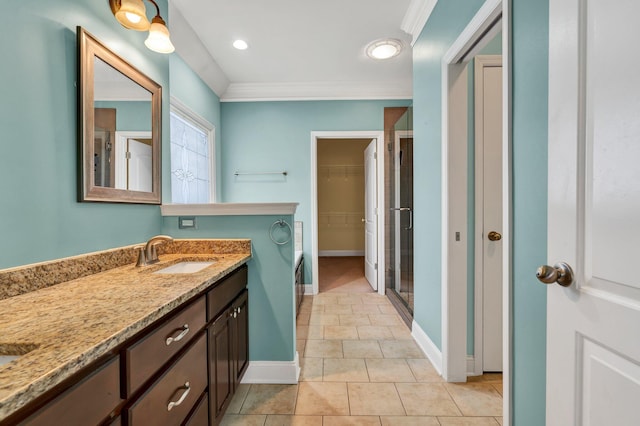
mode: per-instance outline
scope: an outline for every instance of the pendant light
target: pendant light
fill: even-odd
[[[146,11],[143,0],[111,0],[109,1],[112,12],[120,24],[126,28],[138,31],[145,31],[149,29],[150,23],[146,15]]]
[[[149,35],[144,44],[151,50],[160,53],[168,54],[173,52],[175,48],[171,42],[169,32],[165,22],[159,14],[153,18],[149,30]]]
[[[112,12],[116,18],[125,28],[140,31],[149,31],[148,37],[145,41],[145,45],[151,50],[160,53],[171,53],[176,50],[170,39],[170,34],[165,22],[161,16],[158,4],[153,0],[146,0],[154,5],[156,9],[156,16],[149,22],[143,0],[109,0],[109,2]]]

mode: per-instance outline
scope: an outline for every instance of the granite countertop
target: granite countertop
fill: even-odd
[[[160,254],[160,263],[139,268],[129,264],[0,300],[0,355],[26,353],[16,360],[0,366],[0,420],[6,417],[94,361],[116,348],[129,338],[249,260],[251,256],[249,242],[249,250],[243,253],[205,254]],[[183,260],[215,260],[214,264],[198,272],[187,274],[153,274],[153,272]]]

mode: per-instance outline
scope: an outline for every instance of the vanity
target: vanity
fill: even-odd
[[[132,425],[159,424],[218,425],[248,365],[248,269],[246,263],[251,257],[250,240],[177,240],[159,247],[160,263],[142,267],[135,267],[135,246],[7,270],[0,272],[0,283],[23,281],[49,270],[49,277],[72,278],[43,288],[0,300],[0,355],[11,355],[14,359],[0,366],[0,425],[21,423],[30,425],[79,424]],[[176,273],[172,270],[176,264],[212,262],[196,272]],[[114,267],[74,278],[73,276],[95,267],[98,260]]]

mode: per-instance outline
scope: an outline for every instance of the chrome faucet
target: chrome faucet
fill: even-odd
[[[139,250],[138,259],[136,266],[141,266],[153,264],[159,261],[156,249],[156,246],[168,242],[173,241],[172,237],[164,235],[158,235],[153,237],[148,240],[145,246],[134,247]]]

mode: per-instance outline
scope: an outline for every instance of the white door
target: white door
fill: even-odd
[[[373,139],[364,152],[365,182],[365,277],[370,284],[373,290],[377,290],[377,213],[376,209],[377,205],[377,187],[376,146],[377,140]]]
[[[554,284],[548,286],[547,328],[547,425],[638,425],[640,421],[640,274],[636,269],[640,259],[640,58],[637,54],[637,43],[640,38],[640,2],[633,0],[592,1],[551,0],[550,4],[548,253],[548,263],[567,262],[575,272],[575,281],[567,288]]]
[[[152,149],[151,145],[134,139],[128,139],[128,189],[136,191],[152,192]]]
[[[482,372],[502,372],[502,245],[502,147],[502,58],[498,54],[490,56],[476,56],[475,61],[475,133],[477,194],[476,217],[477,258],[476,288],[481,306],[481,336],[476,337],[481,339],[482,361]]]

